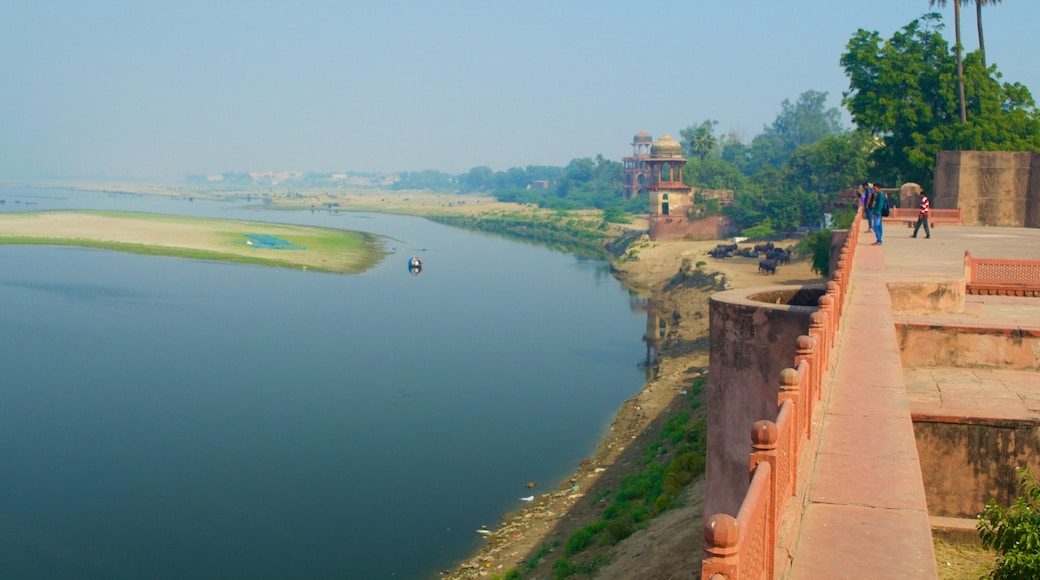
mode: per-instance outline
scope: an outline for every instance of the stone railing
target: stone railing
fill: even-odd
[[[780,531],[790,498],[798,492],[798,466],[804,445],[813,437],[813,417],[815,404],[822,398],[825,378],[849,289],[852,262],[862,223],[860,212],[850,228],[840,253],[837,267],[827,285],[827,292],[819,298],[819,309],[810,316],[809,334],[798,337],[794,367],[781,370],[776,421],[760,420],[752,426],[749,465],[750,486],[736,516],[717,514],[707,519],[704,526],[705,555],[702,561],[702,578],[714,580],[736,580],[744,578],[773,578],[776,572],[775,557]]]
[[[966,250],[964,260],[966,294],[1025,296],[1040,296],[1040,260],[1024,260],[985,258],[975,258]]]

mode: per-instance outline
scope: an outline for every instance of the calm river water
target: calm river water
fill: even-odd
[[[350,276],[69,248],[0,245],[0,576],[129,578],[246,577],[428,578],[480,548],[479,526],[495,527],[501,514],[520,507],[526,481],[540,482],[534,493],[550,491],[592,451],[621,403],[642,388],[645,320],[604,264],[537,247],[438,225],[420,218],[387,215],[257,210],[225,203],[54,190],[0,188],[0,212],[53,209],[122,209],[328,226],[383,234],[394,254],[365,274]],[[420,254],[427,266],[419,277],[407,273],[406,257]]]

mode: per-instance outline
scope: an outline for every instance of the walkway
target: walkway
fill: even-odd
[[[853,284],[819,434],[814,444],[815,461],[807,476],[797,539],[792,541],[792,555],[785,578],[813,580],[823,578],[937,578],[931,529],[910,410],[940,413],[982,413],[995,417],[1036,417],[1040,406],[1040,381],[1033,372],[938,369],[904,375],[887,282],[962,279],[964,251],[970,249],[975,256],[1037,259],[1040,230],[1015,228],[938,227],[934,229],[932,239],[911,239],[905,228],[887,227],[885,246],[873,246],[874,235],[861,235],[854,263]],[[970,326],[995,317],[1003,323],[1032,330],[1040,319],[1040,300],[1023,298],[969,297],[963,314],[928,317],[932,323]]]

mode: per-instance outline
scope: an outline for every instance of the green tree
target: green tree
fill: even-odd
[[[841,134],[840,111],[836,108],[826,108],[827,93],[809,90],[801,94],[795,104],[786,99],[781,103],[781,111],[772,124],[751,141],[751,161],[749,168],[752,172],[757,171],[766,165],[781,166],[798,147],[814,143],[825,137]]]
[[[985,546],[995,549],[1001,553],[997,568],[991,576],[1000,579],[1034,579],[1040,577],[1040,488],[1028,469],[1019,469],[1018,474],[1023,494],[1006,507],[999,505],[994,499],[987,502],[984,512],[979,518],[977,528],[980,537]]]
[[[720,140],[721,155],[720,156],[722,160],[730,163],[745,175],[749,174],[748,167],[750,162],[751,152],[749,147],[744,141],[743,137],[732,131]]]
[[[718,123],[717,121],[709,119],[698,125],[688,127],[680,131],[681,143],[688,157],[697,157],[704,161],[714,152],[718,145],[718,140],[714,134],[714,130]]]
[[[837,136],[828,136],[815,143],[799,147],[783,166],[782,171],[784,181],[801,189],[808,194],[816,194],[820,212],[833,212],[842,190],[851,188],[873,174],[873,165],[870,159],[876,143],[867,131],[857,130],[847,132]],[[823,216],[815,215],[811,221],[801,225],[814,225]]]
[[[683,168],[683,178],[686,185],[711,189],[727,189],[740,190],[747,186],[747,178],[732,164],[720,159],[701,160],[700,158],[692,158],[687,160]]]
[[[798,148],[782,169],[786,180],[808,191],[838,194],[841,190],[850,188],[863,181],[873,172],[873,165],[869,159],[877,143],[867,131],[855,130],[836,136],[828,136],[815,143]]]
[[[851,84],[843,100],[857,126],[877,136],[882,144],[873,152],[872,159],[881,172],[881,180],[896,183],[915,181],[930,190],[936,154],[942,150],[1034,150],[1040,147],[1040,119],[1032,97],[1023,85],[999,83],[1000,73],[983,67],[977,53],[969,54],[964,61],[967,104],[972,114],[970,123],[959,123],[958,111],[956,64],[940,31],[942,27],[940,14],[931,13],[911,22],[885,42],[877,32],[856,31],[840,61]]]

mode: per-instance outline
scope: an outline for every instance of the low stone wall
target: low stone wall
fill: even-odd
[[[1040,432],[1035,421],[1021,421],[953,418],[945,420],[940,418],[913,416],[913,423],[927,502],[929,515],[963,518],[975,518],[983,511],[988,500],[993,499],[1006,506],[1017,496],[1018,484],[1015,467],[1028,466],[1035,473],[1040,473]]]
[[[655,240],[701,240],[722,239],[727,237],[733,232],[733,222],[725,216],[711,216],[704,218],[692,220],[684,216],[670,216],[651,216],[649,220],[649,236]]]
[[[961,323],[955,326],[928,323],[923,321],[896,320],[896,329],[904,368],[929,367],[985,367],[1020,370],[1040,370],[1040,330],[1025,328],[993,328],[985,326],[973,326]]]
[[[964,280],[938,280],[934,281],[902,282],[888,284],[888,289],[892,303],[893,313],[897,315],[936,313],[960,313],[964,311],[966,290]]]
[[[962,518],[975,518],[984,510],[986,502],[992,498],[1006,506],[1018,493],[1017,467],[1026,466],[1040,473],[1040,420],[1032,416],[987,417],[977,409],[966,409],[961,412],[954,410],[916,411],[912,417],[928,507],[929,515]],[[962,322],[952,325],[928,321],[927,317],[896,319],[896,329],[904,368],[950,367],[1019,370],[1040,370],[1040,329],[1019,327],[999,328]]]

